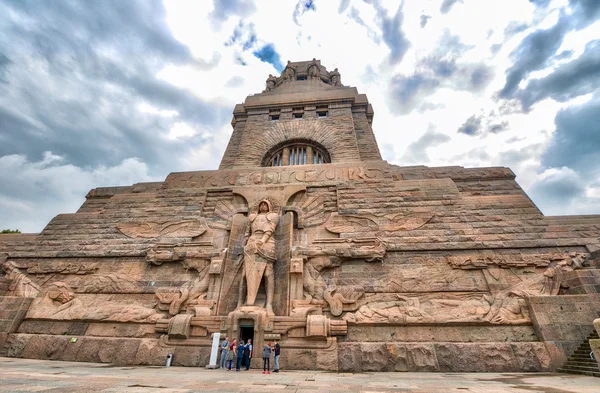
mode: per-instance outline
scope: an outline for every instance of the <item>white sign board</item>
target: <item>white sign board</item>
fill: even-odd
[[[211,352],[209,366],[207,367],[216,367],[217,365],[217,358],[219,350],[220,333],[213,333],[213,338]]]

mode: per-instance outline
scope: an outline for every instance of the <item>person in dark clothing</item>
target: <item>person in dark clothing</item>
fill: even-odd
[[[243,340],[241,340],[237,348],[237,354],[236,371],[240,371],[243,357],[244,348],[244,344]]]
[[[278,373],[280,371],[279,368],[279,361],[280,353],[281,349],[279,343],[275,341],[274,344],[274,369],[273,371]]]
[[[263,370],[262,374],[270,374],[270,358],[272,349],[269,343],[268,343],[264,345],[263,356]]]

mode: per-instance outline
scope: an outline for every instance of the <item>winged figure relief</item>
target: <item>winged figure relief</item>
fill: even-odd
[[[210,228],[228,230],[232,227],[231,226],[233,217],[235,214],[248,211],[247,204],[244,199],[236,194],[233,199],[220,199],[216,204],[214,210],[214,216],[209,223]]]
[[[324,198],[321,196],[310,196],[304,191],[292,197],[288,203],[288,208],[290,208],[298,213],[298,226],[305,228],[320,225],[327,221],[330,215],[330,213],[326,211]]]
[[[394,213],[378,216],[372,214],[356,215],[346,215],[332,214],[325,226],[327,230],[333,233],[379,232],[410,231],[421,227],[433,218],[433,213],[429,212],[416,212],[412,213]]]
[[[201,235],[208,229],[204,219],[201,220],[194,220],[174,222],[158,223],[153,222],[139,223],[126,223],[118,225],[117,228],[121,233],[130,238],[159,238],[163,237],[168,238],[193,238]]]

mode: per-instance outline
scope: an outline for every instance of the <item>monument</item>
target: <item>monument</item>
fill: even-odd
[[[256,349],[275,339],[281,344],[281,369],[315,369],[337,371],[541,371],[557,369],[593,330],[592,322],[600,310],[600,216],[545,217],[517,184],[512,170],[503,167],[477,168],[391,165],[382,160],[371,125],[375,113],[365,95],[344,84],[339,70],[329,71],[316,60],[288,63],[280,76],[268,75],[264,92],[250,96],[233,110],[233,132],[218,170],[170,173],[164,181],[92,189],[77,213],[57,215],[39,234],[0,234],[0,356],[162,366],[168,354],[173,354],[173,365],[204,366],[209,363],[213,333],[253,342]]]

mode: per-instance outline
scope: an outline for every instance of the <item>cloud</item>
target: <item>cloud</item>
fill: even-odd
[[[246,17],[252,14],[256,11],[256,6],[252,0],[213,0],[214,10],[209,14],[209,18],[218,23],[225,21],[232,16]]]
[[[294,10],[293,14],[293,18],[294,22],[298,25],[300,25],[299,21],[299,17],[300,17],[305,13],[309,11],[316,11],[317,9],[314,0],[299,0]]]
[[[420,74],[415,74],[411,76],[396,75],[391,79],[389,88],[391,96],[389,103],[391,109],[400,114],[408,114],[423,103],[423,99],[432,94],[436,87],[441,83],[433,78]]]
[[[75,212],[84,201],[86,193],[92,188],[104,186],[129,185],[139,182],[158,180],[149,175],[147,164],[135,158],[126,159],[114,166],[99,166],[88,168],[82,168],[65,162],[64,158],[46,151],[40,161],[30,161],[23,155],[11,155],[0,157],[0,183],[4,184],[0,192],[0,223],[10,223],[11,227],[17,228],[23,232],[38,232],[42,229],[39,224],[49,222],[57,212]],[[28,179],[27,183],[21,180]]]
[[[476,93],[482,91],[489,83],[494,75],[491,67],[483,63],[470,63],[461,61],[461,56],[472,47],[462,43],[459,37],[453,35],[445,30],[431,54],[418,60],[413,74],[409,76],[399,74],[392,77],[389,85],[390,107],[395,113],[406,114],[414,110],[424,110],[431,107],[431,103],[426,101],[427,97],[432,96],[438,88],[443,87]]]
[[[480,117],[473,115],[466,120],[457,131],[457,132],[465,134],[471,136],[480,134],[482,131],[482,121]]]
[[[564,36],[568,30],[568,18],[562,16],[555,25],[548,29],[535,31],[524,38],[516,49],[510,54],[514,61],[513,65],[509,68],[506,74],[506,83],[499,93],[500,98],[511,98],[513,94],[517,89],[520,82],[528,76],[531,72],[542,69],[561,46]]]
[[[534,4],[539,7],[544,8],[546,8],[549,4],[552,1],[550,0],[529,0],[529,2]]]
[[[593,100],[577,106],[565,108],[557,114],[555,119],[556,129],[542,157],[541,163],[546,169],[565,167],[573,169],[588,179],[600,179],[600,123],[597,118],[600,111],[600,97],[596,96]]]
[[[440,7],[440,13],[445,14],[447,14],[454,5],[454,4],[458,2],[462,3],[464,1],[462,0],[443,0],[443,1]]]
[[[409,145],[404,154],[400,159],[400,165],[423,164],[430,161],[427,151],[428,149],[450,141],[450,137],[444,134],[436,133],[433,127],[430,125],[426,133],[422,135],[419,139]]]
[[[566,167],[562,167],[545,171],[540,175],[540,179],[529,188],[528,192],[535,201],[540,209],[547,214],[552,214],[556,207],[569,205],[576,198],[580,197],[584,194],[585,190],[583,179],[572,169]]]
[[[270,64],[274,66],[279,72],[283,71],[284,67],[279,54],[275,49],[273,44],[266,44],[259,49],[253,52],[254,55],[262,61]]]
[[[381,28],[383,40],[390,50],[391,51],[389,59],[390,64],[394,65],[401,62],[409,47],[410,43],[402,29],[404,17],[403,14],[403,3],[400,4],[393,18],[389,18],[387,10],[382,5],[379,0],[365,0],[366,2],[371,4],[375,8],[377,15],[378,23]]]
[[[551,73],[545,77],[531,80],[525,88],[515,94],[521,100],[524,110],[528,110],[534,104],[546,98],[551,98],[560,102],[565,102],[579,96],[592,93],[600,89],[600,39],[587,44],[584,53],[579,57],[568,63],[560,65]]]
[[[0,94],[0,122],[3,128],[0,156],[20,154],[31,160],[41,160],[45,151],[50,150],[77,167],[114,166],[128,158],[139,156],[155,174],[183,168],[179,159],[172,156],[175,151],[179,157],[192,150],[200,143],[211,143],[199,137],[185,142],[167,139],[171,129],[176,122],[183,122],[198,130],[208,127],[219,127],[227,122],[231,107],[202,100],[186,89],[176,87],[156,76],[168,64],[201,68],[209,66],[193,58],[189,49],[174,38],[165,22],[165,11],[161,1],[107,1],[100,3],[43,2],[39,3],[15,2],[0,5],[0,13],[6,16],[0,42],[10,63],[6,63],[4,77],[11,88]],[[141,104],[157,108],[155,113],[140,111]],[[166,117],[160,111],[169,111],[177,115]],[[219,152],[218,148],[213,163],[217,163]]]

